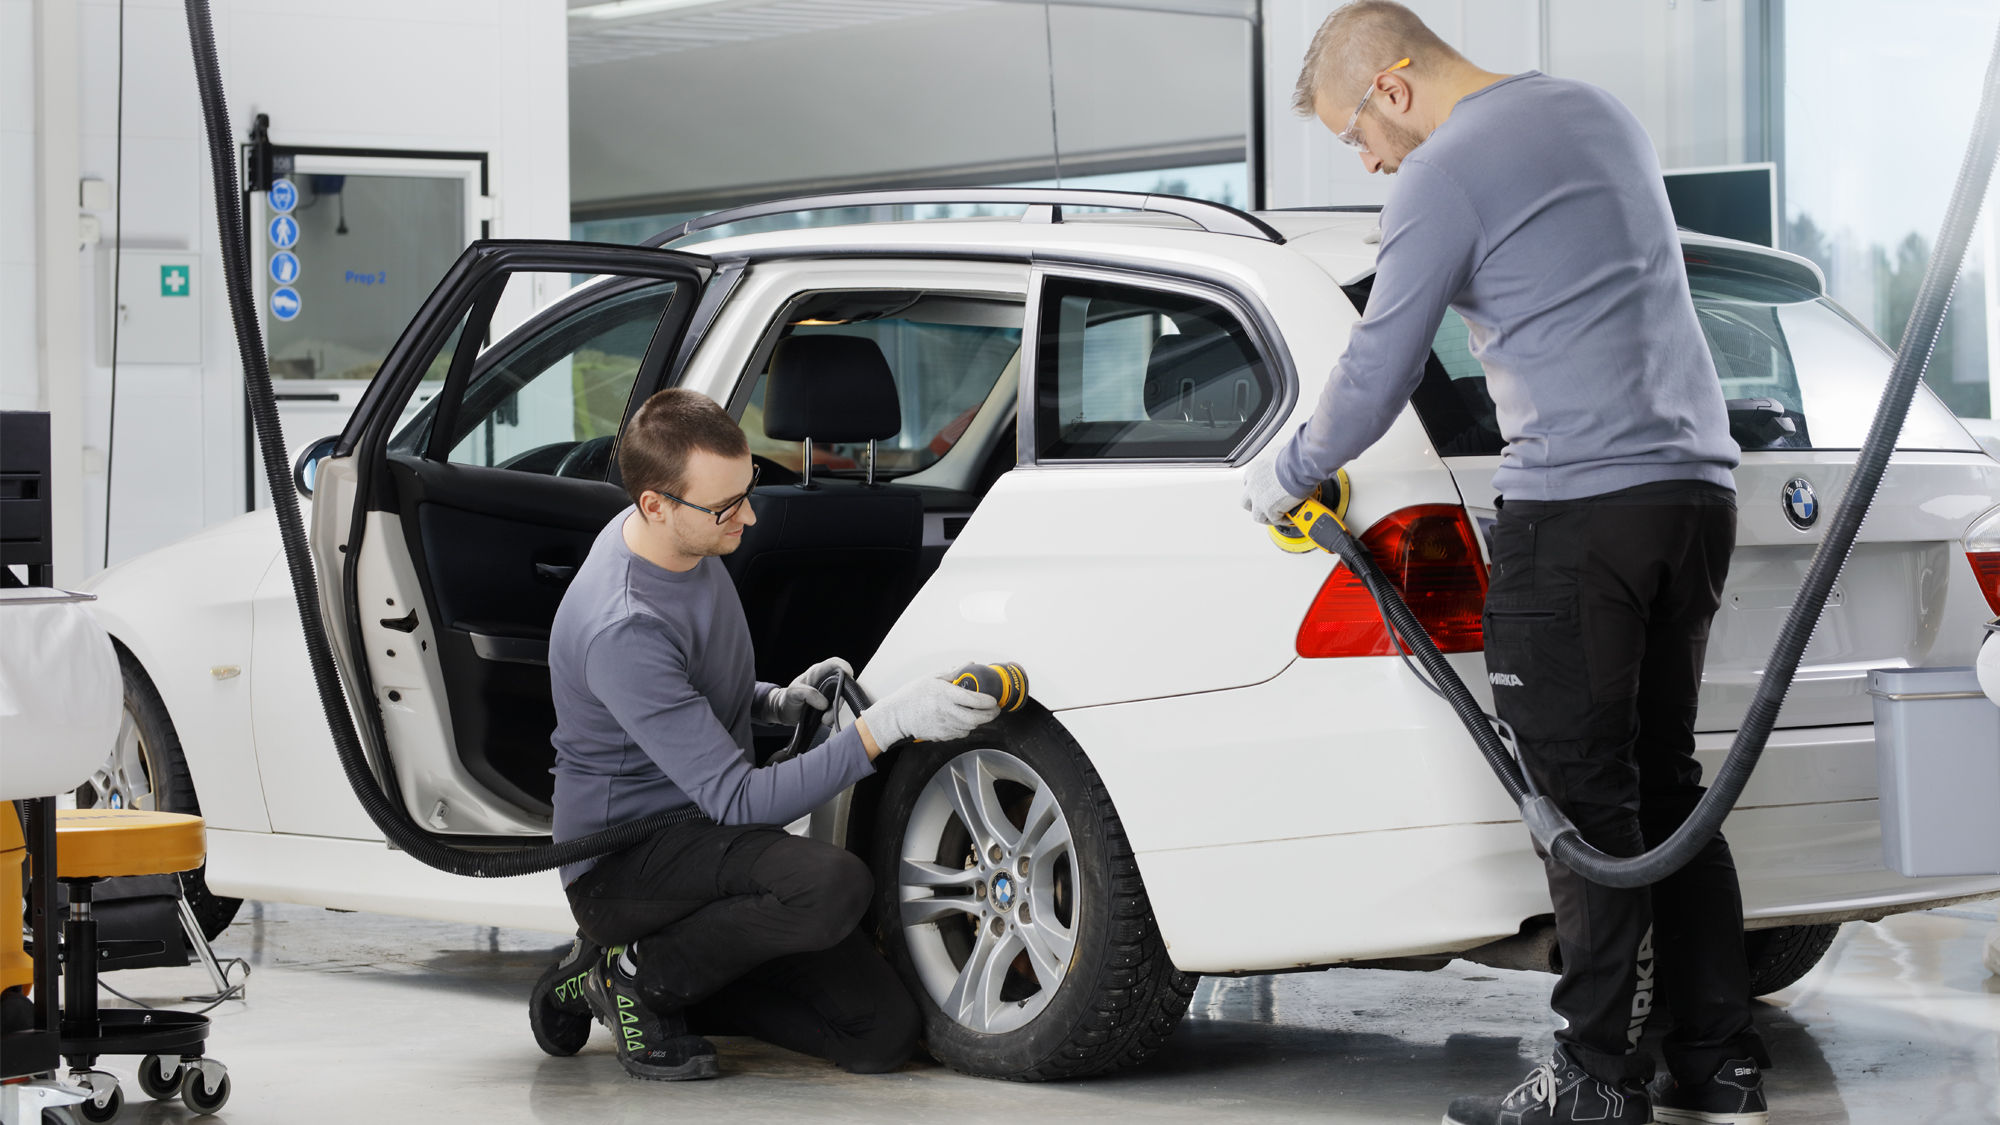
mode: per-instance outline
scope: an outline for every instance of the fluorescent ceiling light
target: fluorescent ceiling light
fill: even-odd
[[[569,9],[568,16],[573,19],[610,20],[713,5],[721,0],[610,0]]]

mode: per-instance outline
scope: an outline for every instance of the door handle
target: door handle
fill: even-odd
[[[534,564],[537,580],[553,584],[566,584],[573,579],[578,569],[577,565],[567,565],[538,562]]]

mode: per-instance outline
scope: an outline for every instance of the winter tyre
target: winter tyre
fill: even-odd
[[[120,645],[118,652],[124,687],[124,710],[118,741],[105,766],[76,791],[78,807],[106,805],[199,815],[200,806],[176,730],[156,688],[136,659]],[[183,892],[206,937],[212,941],[221,935],[236,915],[242,900],[217,896],[205,885],[205,865],[179,875]]]
[[[1167,956],[1130,846],[1100,777],[1064,729],[1044,712],[1030,710],[997,719],[966,742],[909,745],[899,751],[880,798],[873,851],[879,935],[885,950],[925,1015],[925,1047],[940,1061],[967,1074],[1033,1082],[1094,1075],[1136,1064],[1162,1047],[1187,1009],[1198,977],[1177,971]]]
[[[1812,970],[1828,951],[1839,929],[1838,923],[1817,925],[1787,926],[1745,932],[1745,947],[1749,970],[1750,996],[1757,997],[1776,992],[1792,985]]]

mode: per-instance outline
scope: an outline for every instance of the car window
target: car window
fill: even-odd
[[[648,345],[677,287],[674,282],[652,282],[616,290],[600,300],[584,304],[519,340],[502,341],[507,351],[475,374],[453,421],[455,438],[446,459],[453,463],[552,474],[561,469],[564,475],[601,480],[608,475],[611,448]],[[439,405],[433,402],[399,434],[391,449],[415,453],[429,446],[429,432]],[[449,347],[432,363],[440,379],[452,356]]]
[[[867,339],[879,348],[895,382],[902,421],[900,433],[876,443],[876,475],[894,477],[918,472],[937,462],[957,443],[1006,370],[1018,359],[1024,310],[1019,301],[952,294],[900,291],[805,293],[794,299],[760,354],[765,365],[754,381],[740,418],[754,453],[795,472],[802,470],[802,443],[767,437],[762,420],[770,360],[778,340],[793,336],[843,336]],[[868,443],[813,442],[814,474],[863,474],[867,468]]]
[[[1889,371],[1892,355],[1829,300],[1789,282],[1729,268],[1689,262],[1688,274],[1695,310],[1729,408],[1732,436],[1745,451],[1785,449],[1857,449],[1865,439]],[[1466,323],[1448,309],[1433,342],[1433,352],[1413,403],[1440,455],[1498,454],[1504,447],[1484,369],[1473,355]],[[1896,447],[1903,449],[1974,450],[1977,446],[1948,410],[1928,389],[1919,389]],[[1359,307],[1365,307],[1366,286],[1349,288]]]
[[[1034,433],[1039,460],[1114,459],[1227,459],[1260,424],[1276,400],[1277,383],[1246,330],[1224,307],[1200,297],[1080,279],[1052,277],[1044,284],[1037,361]]]

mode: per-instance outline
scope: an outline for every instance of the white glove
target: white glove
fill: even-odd
[[[1274,460],[1266,460],[1252,465],[1246,474],[1241,504],[1257,523],[1276,526],[1283,516],[1303,503],[1305,498],[1289,495],[1278,479]]]
[[[913,680],[867,709],[860,717],[879,748],[885,751],[903,740],[949,741],[962,738],[1000,714],[1000,702],[994,697],[952,684],[945,674]]]
[[[807,709],[823,712],[827,710],[830,702],[818,688],[820,682],[837,671],[853,676],[853,669],[844,659],[830,658],[813,665],[787,686],[773,685],[753,708],[753,722],[764,725],[795,726],[805,718]]]

